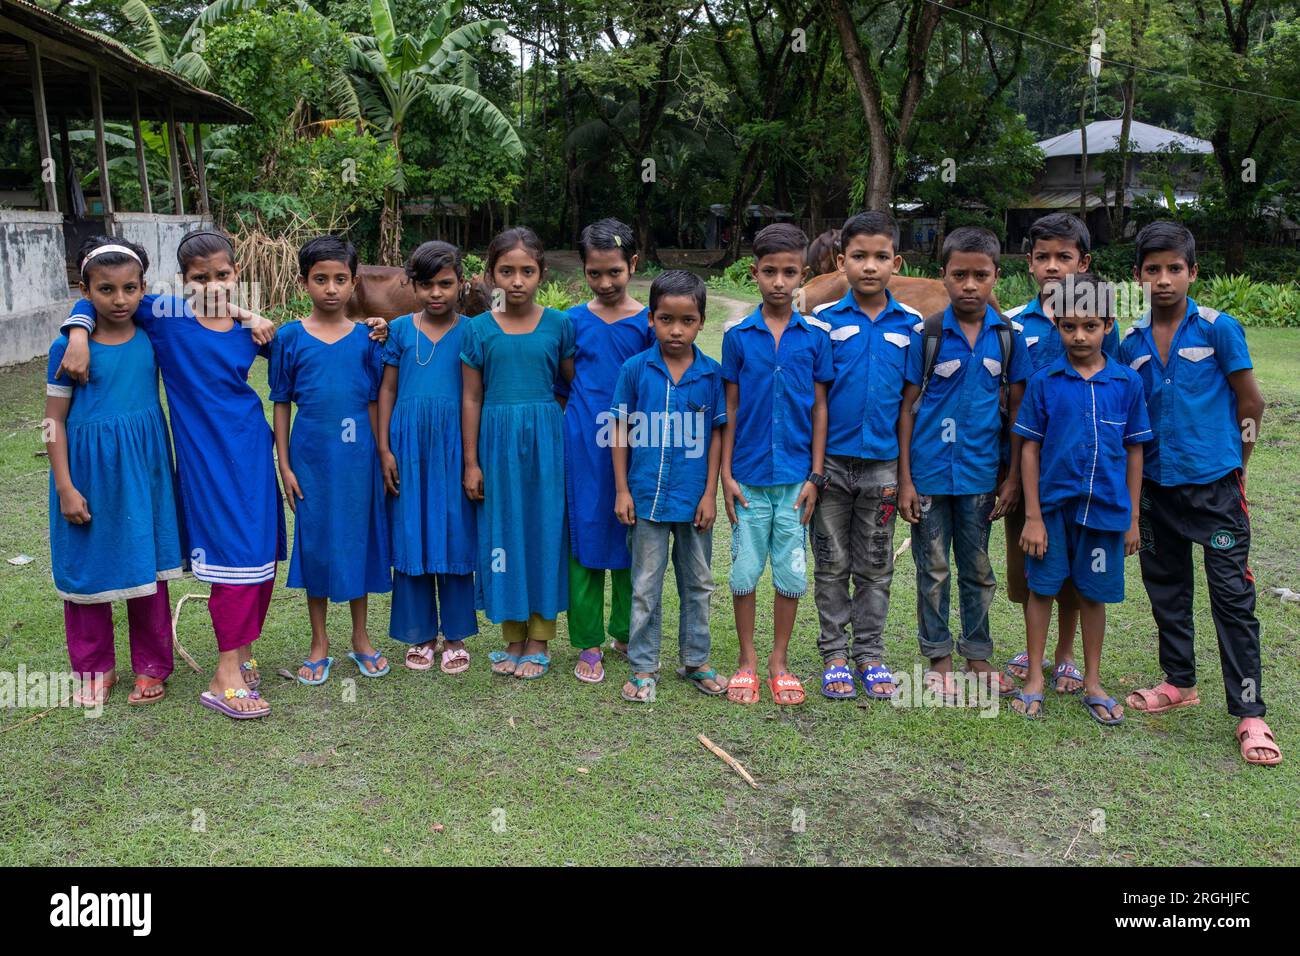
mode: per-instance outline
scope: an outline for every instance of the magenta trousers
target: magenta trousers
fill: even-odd
[[[274,578],[257,584],[237,585],[212,584],[208,605],[219,651],[224,652],[235,650],[253,642],[260,636],[274,588]]]
[[[165,679],[173,672],[173,661],[169,595],[166,581],[158,581],[156,594],[128,599],[127,608],[132,671],[137,675]],[[69,655],[74,672],[81,674],[103,675],[112,672],[115,666],[113,603],[79,604],[65,601],[65,625]]]

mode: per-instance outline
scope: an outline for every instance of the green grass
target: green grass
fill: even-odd
[[[702,696],[669,675],[652,707],[632,707],[617,697],[622,662],[610,661],[611,680],[593,687],[576,683],[563,617],[552,675],[530,683],[490,677],[485,654],[500,643],[490,624],[472,644],[473,670],[462,679],[396,668],[387,680],[356,680],[354,703],[344,698],[354,667],[343,658],[327,686],[308,689],[274,675],[300,661],[308,646],[308,616],[300,593],[281,591],[257,650],[275,712],[269,720],[235,724],[197,705],[207,680],[179,662],[162,705],[128,709],[121,687],[99,720],[66,708],[0,734],[0,864],[418,863],[511,864],[719,863],[723,864],[906,863],[1296,864],[1300,859],[1295,795],[1300,787],[1300,729],[1294,692],[1300,675],[1300,606],[1280,604],[1268,587],[1299,587],[1300,331],[1260,331],[1248,335],[1270,407],[1251,475],[1266,701],[1287,761],[1274,770],[1244,766],[1232,740],[1204,586],[1196,597],[1203,706],[1107,729],[1091,723],[1076,700],[1048,699],[1044,720],[1032,724],[1006,711],[989,720],[968,711],[859,707],[817,696],[816,612],[810,597],[800,606],[791,658],[811,695],[803,708],[740,707]],[[0,371],[0,558],[26,552],[37,560],[21,568],[0,562],[0,671],[67,669],[61,614],[49,580],[45,459],[39,457],[43,362]],[[1118,696],[1159,676],[1149,606],[1131,559],[1128,603],[1113,609],[1103,667],[1106,687]],[[900,557],[886,633],[889,663],[908,672],[917,662],[912,559]],[[724,517],[715,542],[714,661],[725,670],[736,662],[736,641],[726,583],[729,549]],[[180,624],[181,640],[210,672],[216,654],[205,608],[189,601]],[[1019,611],[999,594],[991,614],[998,659],[1012,655],[1025,643]],[[723,316],[753,307],[712,296],[702,347],[719,355]],[[744,762],[761,786],[753,791],[694,739],[701,731]],[[674,661],[675,593],[669,575],[664,661]],[[759,645],[770,638],[770,585],[760,589]],[[381,596],[371,604],[372,632],[384,635],[389,601]],[[330,617],[340,659],[348,630],[345,608]],[[120,665],[127,663],[124,614],[118,616]],[[34,711],[8,711],[0,719],[7,729]],[[206,590],[190,581],[173,588],[173,598]],[[1002,532],[994,529],[994,564],[1002,565]],[[265,394],[264,366],[257,363],[253,384]],[[1104,832],[1091,832],[1096,810],[1104,811]]]

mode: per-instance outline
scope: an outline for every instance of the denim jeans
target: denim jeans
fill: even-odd
[[[627,536],[631,559],[632,597],[628,657],[633,671],[639,673],[658,673],[660,666],[660,649],[662,633],[663,580],[671,552],[679,599],[679,651],[681,663],[691,668],[707,663],[711,646],[709,629],[710,601],[714,583],[711,567],[712,531],[699,531],[689,522],[657,522],[638,518]]]
[[[830,482],[820,495],[813,519],[815,600],[820,624],[818,648],[825,662],[834,659],[852,660],[860,667],[868,661],[882,661],[884,653],[883,633],[894,567],[893,546],[897,498],[897,460],[879,461],[843,456],[826,456],[824,470]],[[851,655],[847,632],[851,622],[854,639]]]
[[[996,587],[996,581],[988,553],[991,523],[988,517],[994,506],[995,492],[981,494],[920,496],[921,518],[912,535],[912,551],[916,567],[918,631],[920,650],[929,660],[947,656],[953,652],[953,640],[949,628],[950,580],[949,547],[957,564],[961,636],[957,644],[958,653],[969,660],[989,660],[993,651],[988,615]]]

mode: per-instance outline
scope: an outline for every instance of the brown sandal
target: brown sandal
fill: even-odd
[[[145,676],[140,676],[135,679],[133,691],[128,695],[128,704],[136,706],[155,703],[161,700],[166,696],[165,683],[163,679]],[[156,687],[163,688],[160,693],[147,696],[142,692]]]

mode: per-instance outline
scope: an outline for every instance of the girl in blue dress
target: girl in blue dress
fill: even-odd
[[[479,314],[465,324],[461,348],[463,383],[462,423],[464,452],[463,486],[468,497],[479,504],[476,513],[478,547],[476,588],[488,619],[501,624],[507,650],[490,653],[494,673],[533,680],[549,670],[548,642],[555,636],[555,618],[568,607],[567,544],[565,531],[563,413],[554,391],[557,378],[569,383],[573,378],[574,326],[568,314],[538,306],[534,301],[544,267],[544,250],[535,233],[524,226],[501,232],[488,247],[486,269],[493,291],[494,310]]]
[[[409,258],[405,271],[422,310],[393,320],[383,355],[384,367],[378,398],[377,446],[386,490],[392,540],[393,590],[389,635],[409,646],[404,664],[413,671],[430,669],[439,632],[445,637],[440,669],[447,674],[464,673],[471,663],[463,641],[477,632],[473,571],[478,560],[473,506],[461,488],[463,453],[461,431],[462,380],[460,355],[466,319],[457,312],[463,280],[460,251],[448,242],[432,241],[420,245]]]
[[[392,590],[388,534],[381,477],[374,436],[377,396],[382,369],[382,350],[361,324],[350,321],[344,313],[355,284],[357,257],[352,244],[331,235],[308,240],[299,251],[299,280],[314,304],[310,316],[282,328],[273,343],[269,375],[271,401],[275,402],[274,431],[282,482],[296,523],[287,586],[306,589],[312,636],[310,652],[296,675],[301,683],[316,685],[326,682],[332,665],[326,623],[329,602],[349,602],[352,622],[351,657],[364,677],[383,677],[390,667],[371,642],[367,630],[368,595]],[[292,405],[298,407],[290,429]]]
[[[616,494],[610,445],[610,407],[619,373],[625,360],[651,347],[655,341],[648,310],[629,295],[626,288],[638,265],[634,234],[630,226],[609,217],[585,227],[577,246],[594,299],[568,309],[575,326],[574,374],[565,410],[565,470],[570,550],[568,628],[571,645],[581,651],[574,675],[581,681],[598,684],[604,677],[601,647],[607,630],[616,651],[625,655],[630,625],[631,585],[627,529],[615,517],[614,505]],[[606,569],[611,583],[611,603],[606,627],[604,603]]]
[[[68,341],[62,334],[50,347],[45,410],[46,446],[50,463],[50,544],[54,585],[64,604],[69,658],[82,683],[74,697],[79,705],[93,707],[103,704],[116,680],[112,601],[127,602],[132,667],[137,676],[127,703],[144,704],[160,700],[173,665],[168,581],[182,575],[170,441],[159,397],[157,364],[147,336],[138,330],[132,317],[144,293],[145,250],[124,240],[95,235],[81,249],[82,294],[92,303],[98,322],[89,346],[96,367],[88,382],[80,386],[60,370]]]

